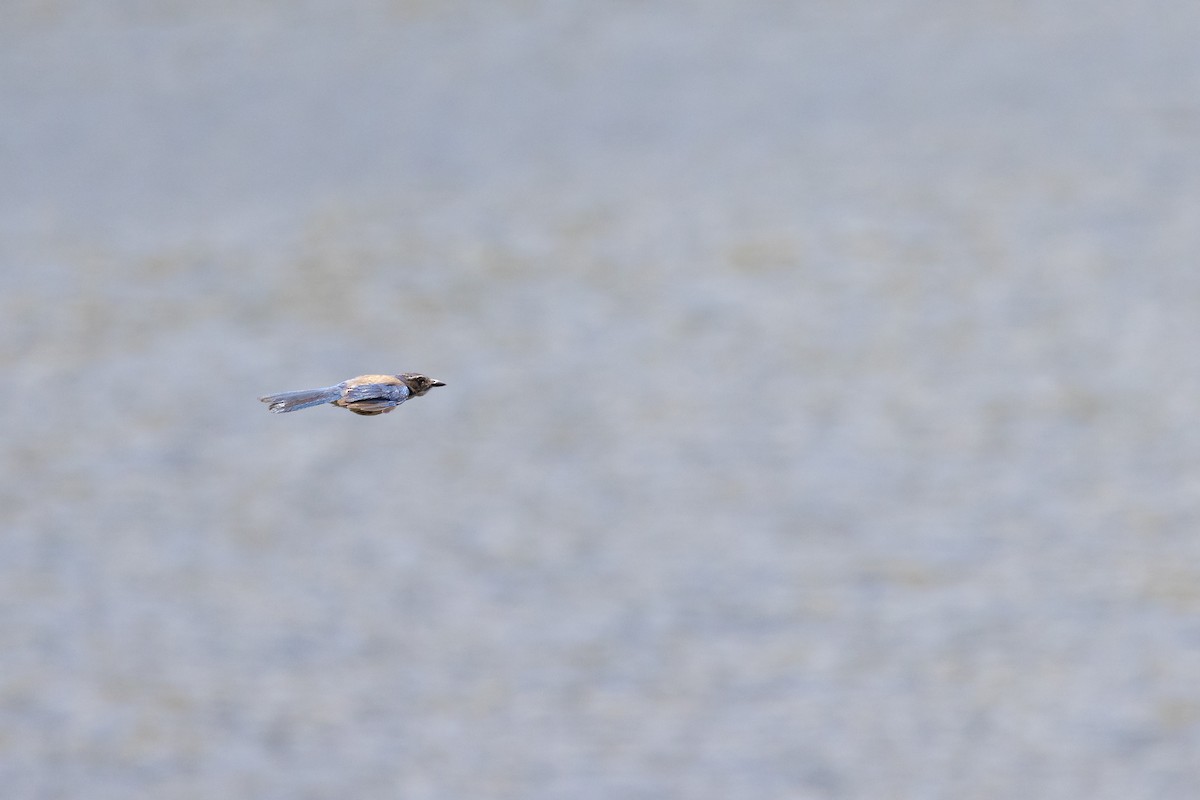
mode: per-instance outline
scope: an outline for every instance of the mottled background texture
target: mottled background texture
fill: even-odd
[[[920,0],[478,1],[9,0],[0,20],[0,630],[0,791],[6,800],[663,800],[1151,799],[1193,797],[1200,780],[1200,49],[1200,5],[1182,0]],[[425,371],[449,384],[385,417],[362,418],[327,407],[274,417],[255,398],[371,372]]]

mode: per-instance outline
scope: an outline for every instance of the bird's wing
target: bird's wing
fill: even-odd
[[[403,401],[408,395],[408,389],[403,385],[372,383],[347,388],[342,395],[343,402],[363,406],[363,401],[377,401],[381,404],[389,407]]]

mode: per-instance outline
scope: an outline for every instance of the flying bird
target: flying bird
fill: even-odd
[[[269,404],[268,409],[274,413],[285,413],[327,403],[346,409],[361,415],[377,415],[389,412],[410,398],[422,396],[433,387],[444,386],[444,382],[418,373],[404,373],[397,375],[365,375],[353,378],[328,387],[279,393],[260,397],[260,401]]]

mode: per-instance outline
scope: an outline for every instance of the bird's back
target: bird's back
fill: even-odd
[[[400,383],[399,379],[393,375],[362,375],[348,380],[343,383],[344,387],[351,388],[358,386],[370,384],[389,384],[394,385]]]

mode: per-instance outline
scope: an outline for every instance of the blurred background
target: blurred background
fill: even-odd
[[[0,486],[0,780],[5,798],[755,798],[1155,798],[1188,796],[1200,780],[1200,438],[1196,424],[1200,225],[1200,6],[1179,0],[1030,3],[934,0],[633,2],[352,0],[346,3],[15,0],[0,20],[0,358],[6,395]],[[383,418],[324,408],[274,417],[257,395],[412,369],[449,384]]]

